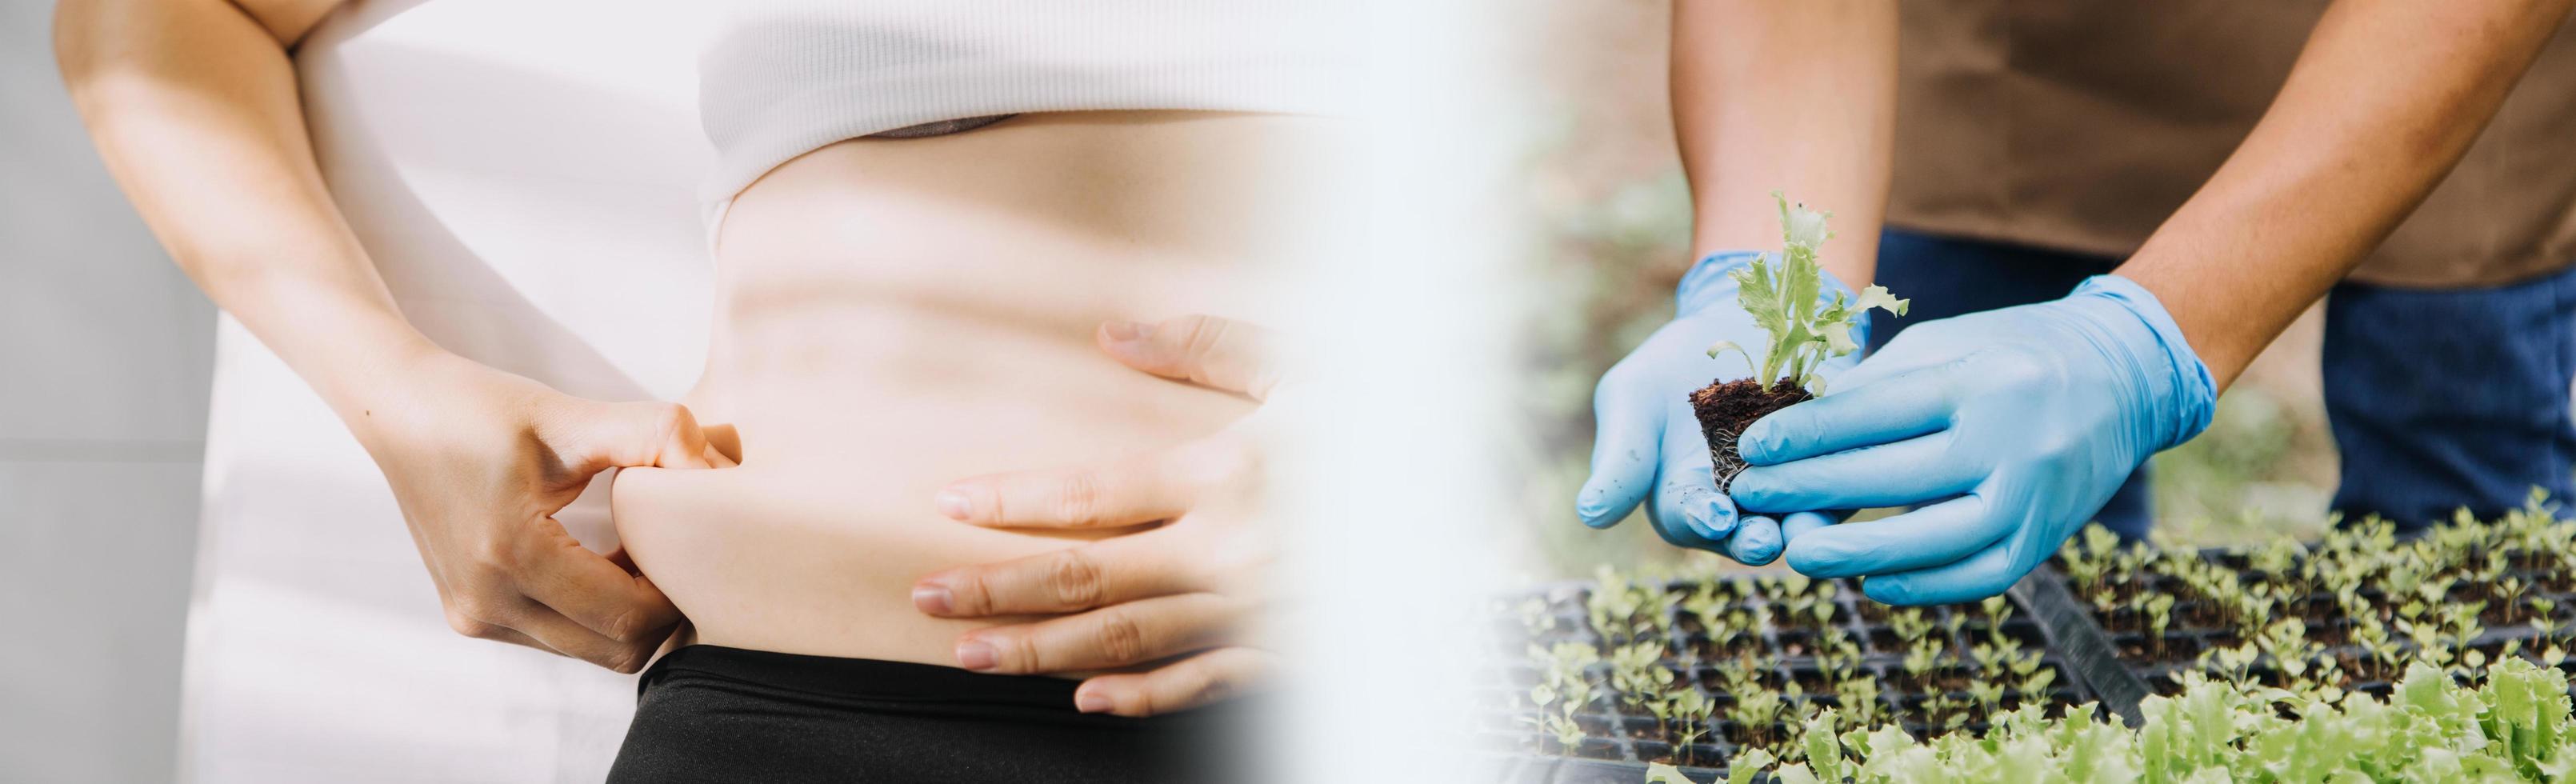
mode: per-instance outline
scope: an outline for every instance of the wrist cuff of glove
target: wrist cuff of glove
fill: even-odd
[[[2211,372],[2188,344],[2179,326],[2152,292],[2124,277],[2109,274],[2090,277],[2075,289],[2070,298],[2089,298],[2113,304],[2143,326],[2151,339],[2144,347],[2125,340],[2134,348],[2143,348],[2137,358],[2141,378],[2146,381],[2153,409],[2171,414],[2162,431],[2151,435],[2158,451],[2176,446],[2206,430],[2214,415],[2215,385]]]
[[[1701,258],[1685,273],[1676,289],[1676,316],[1685,316],[1721,303],[1731,303],[1738,289],[1732,275],[1735,270],[1748,266],[1764,254],[1751,250],[1721,250]],[[1856,293],[1829,271],[1820,270],[1819,301],[1830,302],[1837,294],[1848,300],[1856,298]],[[1866,332],[1857,332],[1854,339],[1861,340]]]

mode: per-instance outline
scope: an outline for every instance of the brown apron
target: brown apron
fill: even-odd
[[[2266,110],[2327,3],[2323,0],[2022,0],[1913,0],[1903,6],[1898,117],[1889,224],[1914,231],[2118,256],[2131,253],[2218,168]],[[2356,270],[2352,279],[2386,285],[2439,288],[2505,284],[2564,269],[2576,260],[2576,24],[2564,24],[2454,171],[2407,221]]]

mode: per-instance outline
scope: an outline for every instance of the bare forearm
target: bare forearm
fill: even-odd
[[[1871,282],[1888,189],[1895,105],[1898,4],[1892,0],[1829,0],[1793,2],[1770,0],[1675,0],[1670,78],[1675,126],[1695,208],[1694,251],[1774,247],[1781,241],[1769,194],[1774,190],[1833,214],[1837,236],[1822,263],[1845,283],[1859,288]]]
[[[2419,3],[2339,2],[2322,18],[2272,108],[2212,179],[2162,225],[2118,272],[2156,293],[2223,389],[2307,306],[2323,295],[2403,221],[2462,157],[2569,11],[2569,0],[2498,0],[2491,2]]]
[[[347,405],[390,364],[436,350],[404,321],[380,278],[332,201],[312,156],[287,45],[328,8],[328,3],[271,3],[260,16],[224,0],[74,0],[61,4],[56,26],[57,55],[65,81],[109,169],[173,257],[217,304],[233,314],[338,407]]]

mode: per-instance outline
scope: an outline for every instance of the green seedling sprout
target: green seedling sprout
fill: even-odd
[[[1554,737],[1563,752],[1570,754],[1579,748],[1584,733],[1575,718],[1592,702],[1596,694],[1594,686],[1585,673],[1588,668],[1599,661],[1598,651],[1587,643],[1560,642],[1549,648],[1529,645],[1528,656],[1542,669],[1544,680],[1529,691],[1527,697],[1534,707],[1546,712],[1529,721]]]
[[[2171,611],[2175,601],[2173,595],[2158,593],[2147,600],[2144,608],[2150,632],[2150,642],[2156,655],[2161,655],[2165,644],[2165,635],[2171,620]]]
[[[1895,298],[1884,286],[1870,285],[1855,300],[1837,292],[1830,303],[1819,306],[1823,271],[1817,261],[1819,245],[1832,236],[1827,224],[1830,215],[1790,204],[1780,192],[1773,192],[1783,230],[1784,247],[1776,260],[1768,253],[1729,274],[1738,286],[1739,303],[1768,338],[1759,360],[1744,346],[1725,340],[1711,346],[1707,352],[1711,359],[1730,349],[1744,356],[1763,392],[1773,391],[1778,379],[1785,378],[1820,394],[1825,381],[1814,371],[1824,360],[1848,354],[1859,347],[1849,334],[1873,306],[1903,316],[1910,300]]]
[[[1625,704],[1649,710],[1659,716],[1659,727],[1668,714],[1663,698],[1673,685],[1676,677],[1674,671],[1659,664],[1666,651],[1662,642],[1647,641],[1635,643],[1615,649],[1611,658],[1612,688]]]
[[[1686,764],[1694,762],[1692,747],[1710,733],[1716,705],[1697,689],[1685,686],[1665,701],[1665,709],[1674,723],[1667,736],[1675,749],[1675,758]]]

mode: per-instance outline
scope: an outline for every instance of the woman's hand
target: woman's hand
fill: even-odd
[[[1095,676],[1083,682],[1074,696],[1079,710],[1137,717],[1167,713],[1221,700],[1269,667],[1273,654],[1249,646],[1248,621],[1268,603],[1266,570],[1276,551],[1260,513],[1264,469],[1254,416],[1209,438],[1106,466],[997,475],[962,480],[941,491],[936,504],[950,518],[982,526],[1025,528],[1114,528],[1166,521],[1157,527],[1021,560],[947,570],[920,579],[912,594],[918,609],[930,615],[955,618],[1072,613],[1051,619],[970,631],[956,645],[960,667],[985,673],[1056,673],[1117,668],[1170,660],[1148,671]],[[1114,323],[1102,327],[1097,340],[1105,352],[1136,370],[1266,399],[1279,382],[1279,369],[1257,328],[1207,316],[1187,316],[1152,325]]]
[[[452,628],[467,636],[515,643],[582,659],[619,672],[637,672],[682,618],[670,601],[618,553],[602,556],[583,547],[552,515],[578,497],[594,475],[613,466],[709,467],[714,454],[687,409],[665,402],[609,403],[570,397],[536,382],[441,352],[403,366],[351,416],[351,426],[387,478],[424,559]]]
[[[59,5],[54,38],[64,81],[109,168],[178,265],[328,402],[374,457],[395,493],[454,628],[467,635],[530,645],[628,672],[638,669],[679,618],[662,593],[618,561],[584,550],[553,518],[600,471],[612,466],[702,466],[703,437],[685,410],[668,403],[605,403],[578,399],[440,351],[408,323],[335,203],[310,148],[291,50],[340,0],[234,0],[230,2],[67,0]]]

